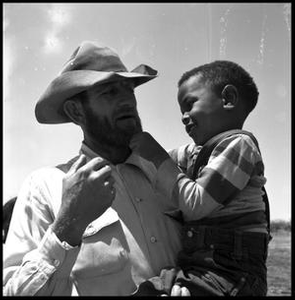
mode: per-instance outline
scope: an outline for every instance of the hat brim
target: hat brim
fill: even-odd
[[[35,109],[35,115],[39,123],[50,124],[66,123],[71,121],[64,112],[63,108],[63,104],[65,100],[75,95],[88,89],[92,86],[101,83],[111,82],[123,80],[131,80],[136,87],[148,81],[157,77],[157,71],[145,65],[141,65],[130,72],[102,72],[90,70],[77,70],[65,72],[52,81],[44,93],[37,102]]]

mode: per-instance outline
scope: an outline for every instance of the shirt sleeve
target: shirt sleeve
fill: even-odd
[[[223,207],[240,191],[246,186],[252,176],[263,174],[263,165],[259,151],[251,138],[246,135],[238,134],[225,139],[216,146],[209,159],[208,164],[201,169],[196,180],[192,180],[176,166],[172,159],[168,159],[161,165],[157,174],[156,187],[163,193],[172,198],[178,197],[179,208],[183,213],[185,221],[193,220],[198,220]]]
[[[72,288],[72,284],[70,280],[70,273],[75,262],[80,248],[74,248],[70,250],[65,250],[59,240],[49,226],[53,223],[54,213],[49,201],[51,196],[50,187],[39,173],[32,173],[26,180],[22,186],[15,205],[12,217],[6,242],[4,246],[3,287],[3,295],[8,296],[26,296],[71,295]]]

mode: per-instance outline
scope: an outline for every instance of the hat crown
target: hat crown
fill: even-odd
[[[120,59],[117,53],[109,47],[102,46],[94,42],[84,41],[73,53],[69,59],[64,65],[58,76],[52,81],[36,103],[35,110],[35,114],[38,122],[48,124],[66,123],[71,121],[64,111],[63,106],[64,102],[71,97],[88,89],[95,84],[123,80],[131,80],[136,87],[156,77],[157,71],[146,65],[142,64],[129,72]]]
[[[90,70],[102,72],[128,72],[127,68],[124,65],[115,51],[110,48],[105,46],[101,46],[95,43],[91,42],[83,42],[73,53],[70,58],[65,64],[60,74],[70,71],[79,70]]]

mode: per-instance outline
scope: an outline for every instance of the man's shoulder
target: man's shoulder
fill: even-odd
[[[36,179],[40,178],[41,179],[49,178],[52,177],[60,175],[67,172],[75,161],[78,159],[78,156],[75,157],[64,163],[54,165],[50,166],[41,167],[31,172],[28,177]]]
[[[61,174],[61,171],[54,166],[44,166],[46,167],[41,167],[32,171],[27,177],[27,180],[36,182],[40,182],[51,178],[55,178]]]

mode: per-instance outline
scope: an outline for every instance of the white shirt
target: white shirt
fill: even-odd
[[[54,167],[43,168],[32,173],[24,182],[18,196],[14,210],[9,231],[4,249],[3,290],[3,295],[21,295],[25,296],[38,295],[93,295],[98,296],[111,295],[116,296],[132,294],[140,282],[160,273],[161,269],[167,266],[175,265],[176,254],[180,249],[180,223],[163,213],[177,209],[177,203],[163,195],[155,189],[157,177],[161,176],[161,170],[157,171],[153,164],[132,153],[125,163],[112,166],[112,174],[115,179],[116,197],[111,207],[101,216],[90,224],[85,230],[81,246],[69,250],[65,249],[50,228],[61,205],[63,172],[59,169]],[[90,159],[98,155],[83,144],[80,153],[84,153]]]

